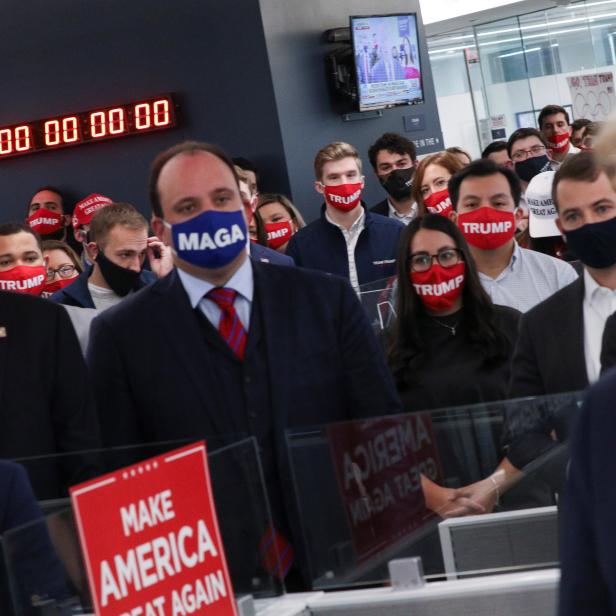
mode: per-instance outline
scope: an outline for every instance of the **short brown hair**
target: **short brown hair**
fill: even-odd
[[[42,241],[40,235],[36,232],[28,225],[24,223],[4,223],[0,225],[0,236],[8,236],[17,234],[23,232],[27,233],[33,236],[37,243],[39,249],[42,254]]]
[[[556,172],[553,179],[552,190],[552,200],[558,212],[559,208],[557,197],[557,188],[559,183],[564,180],[571,180],[581,182],[594,182],[605,169],[599,163],[592,152],[587,151],[576,154],[565,161]]]
[[[69,258],[79,273],[83,272],[83,265],[79,257],[73,249],[65,242],[58,240],[49,239],[42,241],[42,252],[55,250],[59,250],[65,253]]]
[[[431,165],[440,165],[449,171],[452,176],[466,166],[453,154],[445,151],[429,155],[420,162],[416,169],[412,185],[413,187],[413,196],[418,205],[418,215],[426,214],[421,193],[421,187],[427,167]]]
[[[569,115],[565,108],[561,106],[557,105],[548,105],[543,107],[538,117],[538,123],[540,130],[543,128],[543,122],[546,117],[558,114],[563,114],[566,120],[567,124],[570,124],[570,120]]]
[[[159,154],[154,160],[151,166],[150,175],[148,185],[152,211],[154,215],[163,218],[163,213],[158,190],[158,181],[161,172],[166,163],[177,156],[184,154],[192,156],[200,152],[210,153],[222,161],[230,169],[237,184],[238,178],[232,160],[222,149],[215,145],[202,142],[192,141],[188,141],[175,145]]]
[[[112,203],[105,207],[98,210],[94,215],[90,223],[89,236],[90,241],[98,243],[99,249],[105,242],[110,232],[115,226],[120,225],[135,230],[148,229],[148,223],[142,214],[137,211],[131,204],[125,203]]]
[[[315,158],[314,163],[315,180],[321,180],[324,165],[329,162],[341,160],[345,158],[350,157],[355,159],[360,173],[362,172],[362,163],[358,151],[351,145],[344,142],[334,142],[320,149]]]

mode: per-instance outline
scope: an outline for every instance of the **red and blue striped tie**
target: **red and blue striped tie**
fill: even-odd
[[[235,290],[227,288],[217,288],[211,290],[207,293],[207,297],[217,304],[221,311],[221,317],[219,323],[219,333],[237,357],[243,362],[247,337],[247,333],[234,307],[234,303],[237,293]]]

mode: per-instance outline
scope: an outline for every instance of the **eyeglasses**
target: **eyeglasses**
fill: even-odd
[[[511,159],[515,162],[520,162],[526,159],[542,155],[546,153],[546,147],[542,145],[536,145],[527,150],[518,150],[511,155]]]
[[[77,269],[74,265],[64,265],[57,269],[49,268],[47,270],[47,281],[49,282],[53,280],[56,273],[63,279],[68,279],[72,277],[76,273]]]
[[[444,268],[452,268],[462,260],[462,254],[459,249],[448,248],[440,250],[437,254],[431,255],[426,252],[415,253],[409,256],[409,260],[412,272],[423,272],[428,271],[431,267],[434,259]]]

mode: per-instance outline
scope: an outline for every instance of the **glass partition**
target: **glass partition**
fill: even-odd
[[[395,318],[395,297],[397,284],[396,279],[396,275],[388,278],[382,279],[359,286],[359,299],[374,329],[377,333],[388,328]]]
[[[41,502],[42,510],[49,512],[46,516],[8,531],[3,536],[3,547],[5,576],[0,575],[0,592],[3,585],[9,589],[15,615],[38,613],[73,614],[93,612],[79,541],[69,498]],[[264,562],[263,539],[273,526],[268,497],[264,483],[257,443],[254,438],[247,438],[231,445],[208,446],[208,458],[216,511],[232,584],[236,597],[246,594],[261,598],[277,596],[284,591],[281,581],[271,573],[272,567]],[[199,438],[187,441],[160,443],[79,453],[74,456],[86,454],[96,460],[105,471],[115,470],[124,466],[127,460],[138,461],[173,450]],[[280,561],[276,542],[267,557]],[[66,463],[72,455],[54,456],[56,462]],[[0,600],[6,597],[7,592],[0,594]]]
[[[338,423],[287,432],[288,450],[309,574],[315,589],[338,588],[382,583],[388,580],[387,562],[395,557],[421,556],[429,580],[558,565],[557,506],[563,494],[567,452],[567,435],[583,398],[581,392],[551,396],[513,400]]]

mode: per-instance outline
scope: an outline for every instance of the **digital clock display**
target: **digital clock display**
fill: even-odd
[[[172,95],[165,95],[151,99],[73,114],[68,114],[35,121],[0,127],[0,160],[22,155],[65,147],[168,129],[177,126],[176,110]]]

